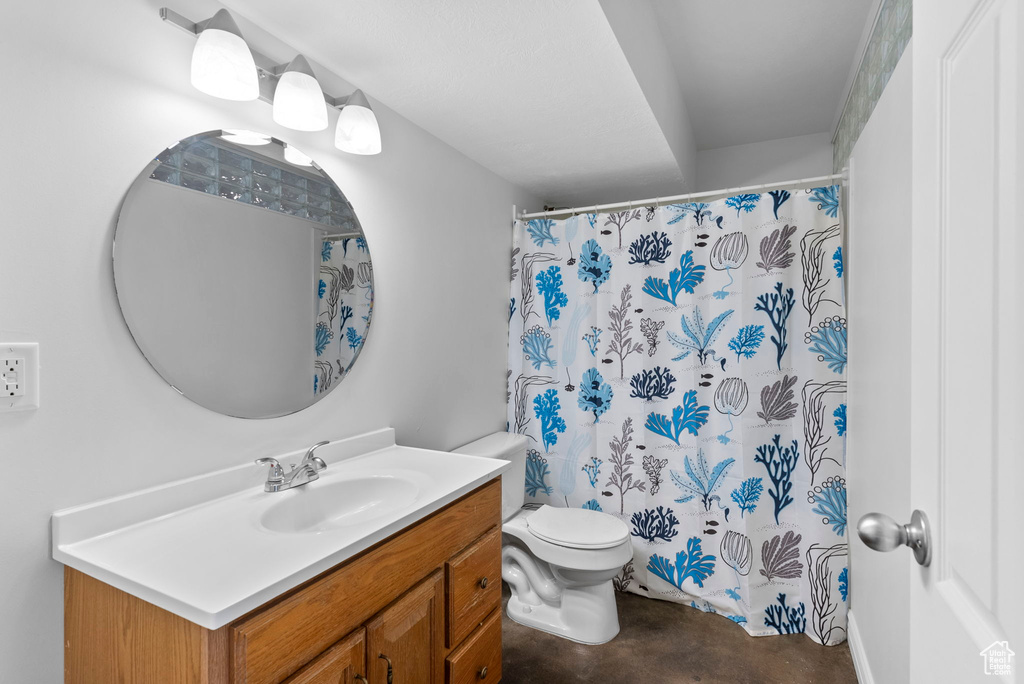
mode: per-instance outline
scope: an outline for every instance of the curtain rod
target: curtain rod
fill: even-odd
[[[842,173],[780,182],[733,188],[680,195],[581,207],[556,209],[545,211],[519,214],[516,220],[522,220],[552,216],[573,215],[588,213],[600,213],[611,209],[647,206],[656,206],[679,203],[692,199],[734,195],[748,192],[806,186],[815,187],[827,182],[846,179],[846,173],[845,168]]]

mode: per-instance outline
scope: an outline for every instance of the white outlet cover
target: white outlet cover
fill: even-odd
[[[10,412],[32,410],[39,408],[40,402],[40,390],[39,343],[29,343],[1,342],[0,347],[0,361],[7,359],[23,359],[23,365],[18,374],[19,382],[22,386],[23,392],[22,396],[0,396],[0,412]]]

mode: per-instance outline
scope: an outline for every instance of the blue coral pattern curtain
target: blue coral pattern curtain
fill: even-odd
[[[510,302],[509,429],[530,437],[526,489],[529,501],[601,510],[622,518],[631,528],[634,555],[615,582],[617,589],[686,604],[734,621],[752,635],[803,633],[825,645],[845,640],[848,577],[845,463],[847,330],[843,299],[843,247],[838,185],[762,194],[743,194],[708,203],[691,203],[517,223],[515,231]]]

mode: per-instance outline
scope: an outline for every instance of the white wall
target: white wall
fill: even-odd
[[[848,278],[849,375],[848,400],[849,422],[847,468],[850,532],[850,606],[858,631],[850,637],[855,659],[863,653],[875,684],[895,684],[909,681],[909,585],[912,556],[905,548],[888,554],[872,551],[856,538],[856,521],[867,512],[882,512],[902,522],[909,521],[910,445],[909,421],[910,334],[911,124],[911,49],[908,45],[852,152],[847,266]]]
[[[832,173],[832,157],[831,136],[827,132],[727,147],[702,150],[697,152],[697,192],[709,191],[727,188],[820,176]]]
[[[0,602],[0,681],[22,684],[62,681],[62,567],[50,559],[48,524],[54,510],[384,426],[395,426],[400,443],[447,449],[504,426],[510,206],[539,203],[382,106],[376,106],[384,138],[384,153],[378,157],[347,156],[333,150],[331,133],[299,134],[274,126],[266,103],[229,103],[199,94],[187,82],[192,39],[158,20],[159,0],[102,0],[85,3],[41,0],[5,5],[6,34],[0,48],[4,62],[19,65],[6,73],[0,111],[4,137],[0,184],[5,198],[0,243],[0,337],[41,342],[42,406],[37,412],[0,415],[0,457],[7,480],[0,501]],[[262,129],[309,152],[342,187],[362,221],[374,261],[377,306],[364,353],[343,385],[313,407],[285,418],[251,421],[220,416],[184,399],[159,378],[136,348],[118,310],[111,272],[111,239],[119,205],[140,170],[162,149],[188,135],[220,127]],[[182,0],[173,7],[195,20],[210,16],[217,7],[205,0]]]
[[[676,160],[683,178],[679,192],[693,192],[697,183],[697,150],[690,118],[671,56],[665,46],[655,13],[648,0],[600,0],[601,6],[651,109]]]

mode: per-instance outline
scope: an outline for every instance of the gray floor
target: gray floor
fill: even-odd
[[[503,684],[556,684],[579,682],[666,684],[679,682],[726,683],[800,683],[857,684],[848,645],[822,647],[802,634],[751,638],[742,628],[721,616],[705,613],[687,606],[625,594],[617,594],[621,632],[612,642],[598,646],[585,646],[517,624],[503,614]]]

